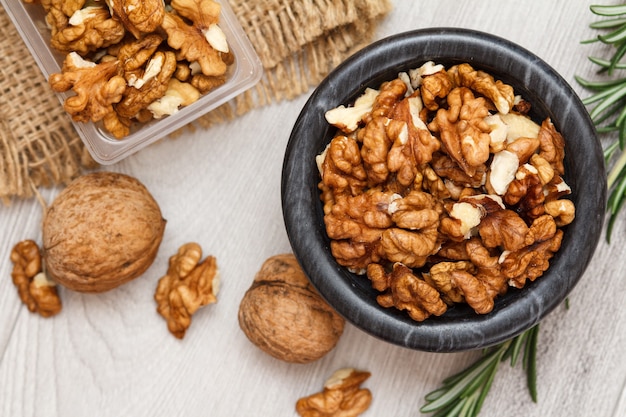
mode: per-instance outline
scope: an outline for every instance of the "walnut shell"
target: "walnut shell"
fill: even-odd
[[[67,288],[82,292],[101,292],[109,290],[140,276],[154,261],[162,239],[166,222],[162,217],[159,206],[144,185],[134,178],[124,174],[108,172],[96,172],[79,177],[68,185],[55,199],[47,211],[43,223],[43,253],[46,270],[49,277]]]
[[[284,361],[294,363],[306,363],[317,360],[334,348],[343,332],[345,321],[321,297],[310,283],[292,254],[283,254],[274,256],[265,261],[240,304],[238,319],[241,328],[251,342],[270,355]]]

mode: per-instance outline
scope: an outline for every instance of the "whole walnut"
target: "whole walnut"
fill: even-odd
[[[137,277],[147,270],[154,260],[163,237],[166,222],[157,203],[144,185],[134,178],[124,174],[109,172],[96,172],[79,177],[69,184],[55,199],[46,212],[43,223],[43,254],[46,271],[49,278],[70,289],[81,292],[102,292],[112,289]]]
[[[292,254],[282,254],[271,257],[265,261],[240,303],[238,319],[241,328],[251,342],[270,355],[281,360],[292,363],[307,363],[319,359],[334,348],[343,332],[345,321],[321,297],[310,283]]]

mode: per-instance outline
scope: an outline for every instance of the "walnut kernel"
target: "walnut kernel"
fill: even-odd
[[[17,289],[21,300],[31,312],[39,313],[43,317],[49,317],[58,314],[63,307],[54,282],[50,281],[42,270],[42,262],[39,248],[33,240],[25,240],[16,244],[11,251],[10,258],[14,265],[11,275],[13,282]]]
[[[167,322],[169,331],[178,338],[182,339],[191,324],[192,315],[200,308],[209,304],[216,303],[220,285],[219,273],[215,257],[209,255],[202,261],[202,250],[199,244],[192,242],[181,246],[176,254],[170,257],[167,273],[159,281],[154,297],[157,303],[157,311]]]
[[[370,390],[365,388],[361,388],[361,384],[371,376],[369,372],[356,370],[352,368],[343,368],[334,372],[324,385],[323,391],[311,395],[298,400],[296,404],[296,410],[301,417],[357,417],[368,409],[372,400],[372,395]]]

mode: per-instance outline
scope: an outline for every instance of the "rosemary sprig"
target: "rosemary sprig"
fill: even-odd
[[[419,411],[427,414],[434,413],[432,417],[474,417],[478,415],[489,392],[500,363],[509,360],[512,367],[516,365],[523,351],[523,367],[526,371],[528,391],[533,402],[537,402],[536,376],[536,357],[539,328],[538,324],[517,336],[483,352],[483,356],[470,366],[462,371],[444,380],[441,387],[427,394],[425,398],[426,403]]]
[[[594,57],[589,57],[590,61],[598,66],[598,73],[606,75],[606,79],[599,81],[592,81],[576,76],[576,82],[593,93],[583,100],[583,104],[592,107],[589,113],[599,133],[617,132],[612,141],[604,150],[605,165],[610,167],[607,176],[607,184],[609,191],[609,197],[607,206],[609,214],[606,237],[609,243],[615,221],[626,200],[626,154],[624,150],[626,143],[626,76],[616,77],[615,72],[626,69],[626,64],[623,60],[626,55],[626,4],[619,5],[591,5],[590,10],[594,14],[602,18],[590,24],[590,28],[602,31],[596,38],[584,41],[582,43],[600,42],[611,46],[612,53],[609,59]]]

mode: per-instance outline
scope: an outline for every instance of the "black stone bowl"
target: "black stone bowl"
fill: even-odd
[[[514,43],[485,33],[462,29],[436,28],[402,33],[379,41],[352,56],[339,66],[319,85],[305,105],[294,126],[285,154],[282,177],[282,203],[285,224],[294,253],[310,280],[327,302],[350,322],[367,333],[394,344],[418,350],[440,352],[461,351],[486,347],[505,341],[532,327],[564,300],[581,278],[592,256],[601,235],[606,204],[606,179],[602,151],[593,125],[584,106],[573,90],[559,74],[538,57]],[[428,60],[447,66],[466,62],[512,85],[517,93],[532,103],[531,117],[539,123],[549,116],[566,141],[565,180],[572,189],[571,197],[576,207],[576,219],[565,229],[561,248],[551,261],[551,265],[544,275],[520,290],[510,288],[507,294],[496,299],[493,311],[485,315],[477,315],[467,306],[457,304],[440,317],[431,317],[420,323],[411,320],[406,313],[393,308],[382,308],[375,300],[377,294],[366,277],[353,274],[338,264],[332,256],[324,224],[322,207],[317,186],[319,179],[315,158],[331,140],[336,130],[325,121],[324,114],[327,110],[353,102],[367,87],[378,88],[382,82],[396,78],[399,72],[419,67]]]

